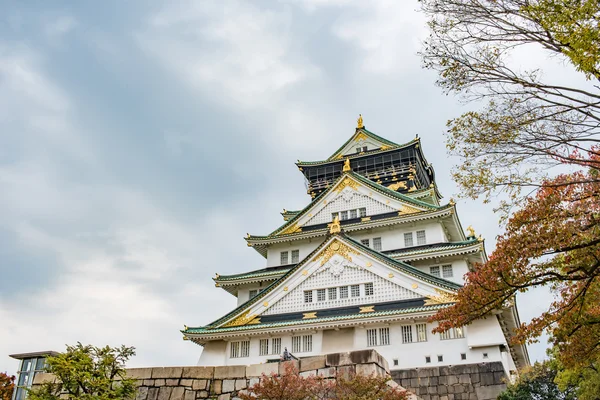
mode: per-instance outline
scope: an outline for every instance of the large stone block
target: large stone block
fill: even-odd
[[[139,379],[137,380],[151,379],[152,377],[152,368],[129,368],[131,369],[126,369],[126,373],[128,378]]]
[[[152,369],[152,375],[151,377],[155,379],[160,378],[167,379],[165,378],[174,379],[178,379],[182,377],[183,367],[156,367]]]
[[[195,390],[203,390],[207,388],[207,384],[208,380],[204,379],[194,379],[192,382],[192,389]]]
[[[184,400],[185,392],[185,388],[181,387],[174,387],[171,393],[170,400]]]
[[[196,392],[192,390],[186,390],[184,396],[184,400],[195,400],[196,398]]]
[[[326,365],[325,361],[326,357],[324,356],[316,356],[312,357],[302,358],[300,361],[299,371],[302,372],[312,370],[316,370],[320,368],[324,368]]]
[[[169,386],[179,386],[180,379],[166,379],[165,382],[166,385]]]
[[[222,392],[222,381],[220,380],[213,380],[212,382],[211,389],[211,393],[216,394],[221,394]]]
[[[212,379],[214,375],[214,371],[215,367],[184,367],[182,373],[182,378],[203,379]]]
[[[322,368],[317,370],[317,375],[326,378],[334,378],[336,375],[336,368],[334,367],[325,367],[327,368]]]
[[[135,400],[147,400],[148,394],[148,387],[139,387],[136,391],[136,395]]]
[[[222,385],[222,392],[224,393],[233,392],[235,389],[235,380],[233,379],[224,379]]]
[[[243,389],[247,387],[247,380],[245,379],[236,379],[235,384],[235,390],[237,391]]]
[[[352,361],[350,358],[350,352],[341,352],[339,353],[333,353],[325,355],[325,365],[329,367],[336,367],[340,366],[351,365]]]
[[[350,359],[353,364],[358,364],[375,363],[382,367],[389,373],[389,366],[387,362],[379,353],[374,350],[360,350],[358,351],[354,351],[349,353]]]
[[[34,378],[33,385],[40,385],[47,382],[54,382],[56,378],[54,374],[41,372],[36,374],[35,374]]]
[[[158,400],[159,388],[149,388],[148,391],[148,395],[147,400]]]
[[[214,368],[214,379],[222,379],[241,378],[245,377],[246,370],[246,366],[236,365],[238,366],[219,366]]]
[[[173,389],[172,387],[168,387],[164,386],[159,388],[158,396],[157,400],[169,400],[171,393]]]
[[[366,364],[360,364],[356,365],[355,370],[357,375],[374,376],[383,376],[385,375],[385,371],[375,363],[370,363]]]
[[[259,377],[265,374],[265,375],[278,374],[279,372],[279,363],[267,363],[263,364],[256,364],[247,366],[245,375],[249,378],[252,377]]]
[[[182,386],[191,387],[193,383],[193,379],[181,379],[180,381],[180,385]]]
[[[491,400],[496,399],[500,392],[506,389],[506,385],[502,384],[503,385],[499,385],[481,386],[474,389],[477,395],[478,400]]]

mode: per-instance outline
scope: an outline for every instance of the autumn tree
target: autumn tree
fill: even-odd
[[[39,388],[29,391],[28,400],[56,400],[60,399],[81,400],[99,400],[128,399],[133,398],[135,391],[135,381],[126,377],[125,364],[129,358],[135,355],[135,348],[123,346],[116,348],[112,348],[108,346],[100,348],[79,343],[74,346],[67,346],[66,352],[54,357],[47,357],[47,371],[55,375],[57,380],[43,383]]]
[[[10,376],[5,373],[0,372],[0,400],[11,400],[12,398],[13,391],[15,387],[14,383],[15,381],[15,376]]]
[[[260,381],[248,389],[247,393],[237,394],[243,400],[334,400],[338,399],[351,400],[406,400],[408,396],[406,391],[394,384],[390,377],[368,376],[356,374],[342,375],[329,379],[317,375],[300,376],[297,369],[292,363],[286,363],[284,373],[280,374],[263,375]]]
[[[542,362],[537,362],[532,366],[521,372],[514,383],[509,383],[506,390],[499,395],[497,400],[578,400],[576,393],[577,387],[572,385],[562,388],[555,382],[558,371],[555,363],[552,359]]]

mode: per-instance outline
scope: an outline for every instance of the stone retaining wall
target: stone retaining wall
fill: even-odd
[[[505,378],[506,376],[501,362],[486,363],[411,369],[391,371],[391,375],[395,382],[425,400],[495,400],[500,392],[506,389]]]

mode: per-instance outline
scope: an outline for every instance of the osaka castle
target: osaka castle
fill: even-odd
[[[510,343],[514,328],[521,325],[515,304],[467,325],[438,335],[431,332],[438,325],[427,321],[437,311],[452,304],[463,283],[465,274],[487,259],[483,239],[477,236],[472,228],[463,229],[454,201],[442,202],[432,166],[426,159],[419,138],[400,145],[366,130],[360,117],[356,128],[349,139],[325,161],[298,161],[297,166],[304,177],[310,201],[303,209],[282,211],[282,225],[265,235],[246,235],[246,244],[265,258],[265,266],[231,275],[216,275],[213,279],[217,288],[224,290],[237,298],[237,308],[207,325],[183,329],[183,338],[203,347],[198,365],[246,365],[278,360],[286,349],[296,358],[373,348],[386,358],[391,370],[500,361],[508,376],[529,363],[527,347]]]

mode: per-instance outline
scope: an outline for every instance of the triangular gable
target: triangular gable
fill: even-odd
[[[359,148],[368,147],[368,151],[379,149],[385,150],[394,147],[398,147],[399,145],[381,137],[363,128],[357,128],[354,134],[335,152],[328,158],[328,161],[344,158],[343,156],[357,153],[356,149]]]
[[[322,274],[328,274],[333,275],[340,266],[344,269],[339,275],[352,270],[363,270],[368,272],[357,278],[362,279],[377,279],[379,283],[384,282],[387,288],[392,286],[403,293],[406,298],[428,298],[431,303],[445,303],[461,285],[440,278],[434,277],[407,264],[394,260],[363,245],[349,238],[342,233],[331,236],[299,264],[267,288],[257,296],[222,318],[211,324],[211,328],[247,325],[260,323],[260,315],[266,314],[271,308],[279,304],[277,310],[281,311],[286,308],[285,301],[286,296],[292,293],[299,293],[304,283]],[[340,281],[340,286],[352,284],[351,280]],[[302,303],[294,303],[296,312]],[[363,303],[370,302],[363,297]]]
[[[308,206],[279,228],[272,232],[269,236],[275,236],[300,232],[303,226],[322,224],[331,222],[333,213],[352,209],[367,208],[367,215],[375,215],[390,212],[396,212],[400,215],[438,209],[438,206],[414,199],[406,195],[391,190],[349,170],[338,178],[334,184],[311,202]]]

